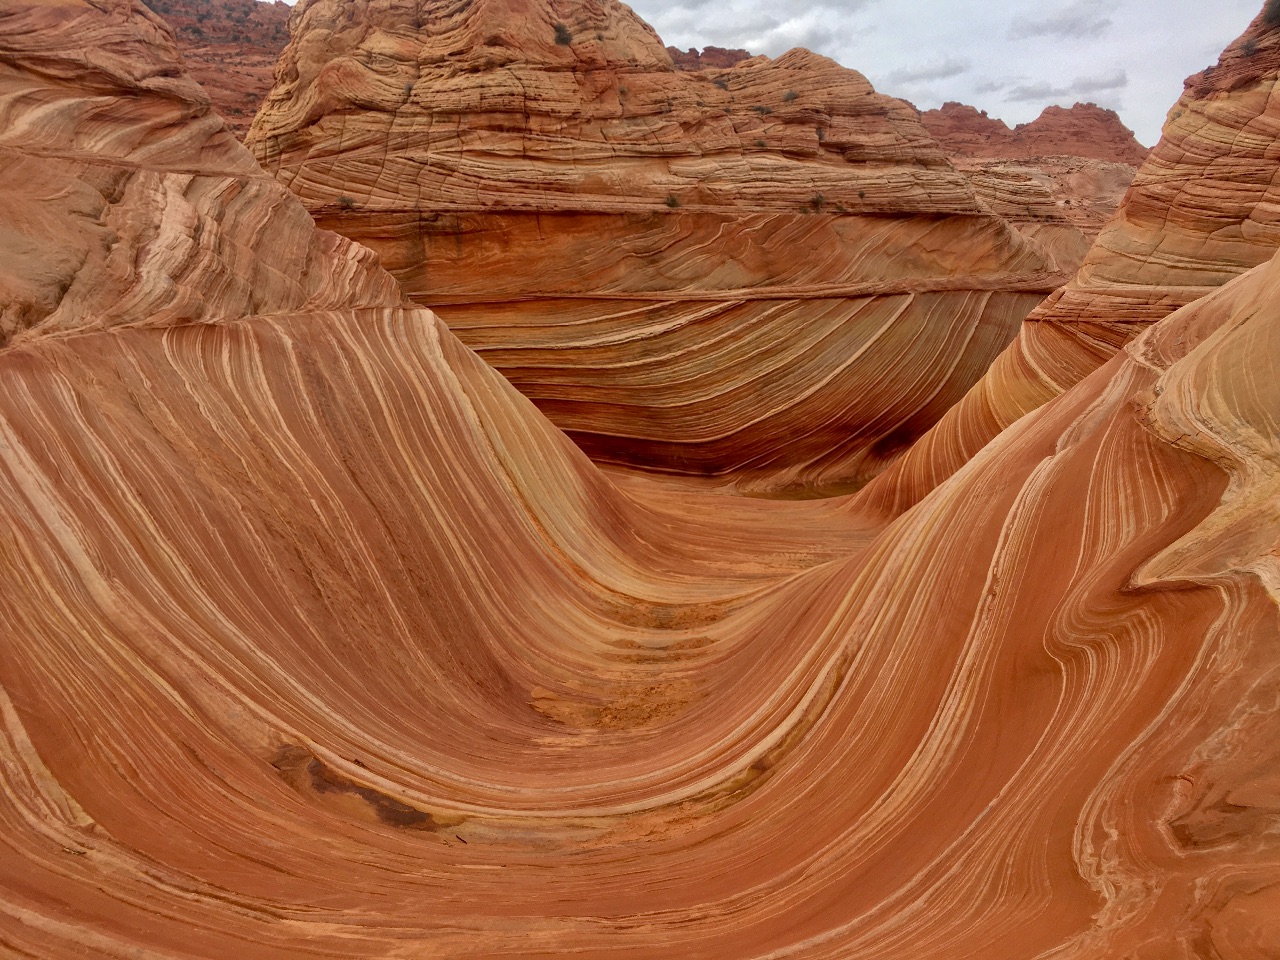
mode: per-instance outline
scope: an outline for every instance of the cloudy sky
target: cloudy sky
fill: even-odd
[[[1091,101],[1116,110],[1146,146],[1156,142],[1166,113],[1178,97],[1185,77],[1211,64],[1261,8],[1262,0],[881,0],[627,0],[634,9],[655,27],[666,43],[682,48],[714,45],[776,56],[795,46],[809,47],[867,75],[878,89],[930,109],[949,99],[969,103],[1011,124],[1033,120],[1046,105]]]

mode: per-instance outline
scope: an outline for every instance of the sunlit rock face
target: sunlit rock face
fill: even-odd
[[[0,361],[0,943],[13,956],[43,958],[733,957],[1158,960],[1185,954],[1271,960],[1280,932],[1277,740],[1280,736],[1280,633],[1276,602],[1280,262],[1261,266],[1147,330],[1088,377],[1006,431],[914,508],[885,525],[847,500],[789,502],[714,495],[631,474],[611,478],[426,310],[409,306],[365,250],[314,228],[225,132],[175,64],[163,25],[127,0],[8,1],[0,10],[0,94],[6,159],[33,187],[4,207],[3,303],[21,303]]]
[[[1280,67],[1280,18],[1261,14],[1213,67],[1188,79],[1182,97],[1170,112],[1162,138],[1137,175],[1112,221],[1103,229],[1074,279],[1039,306],[1022,326],[1017,338],[969,393],[910,452],[865,492],[867,499],[892,514],[917,501],[1010,424],[1087,376],[1153,323],[1270,258],[1280,246],[1280,183],[1276,177],[1276,156],[1280,146],[1280,105],[1275,96]]]
[[[302,198],[319,223],[373,248],[412,298],[437,310],[459,337],[499,370],[598,461],[700,477],[757,491],[801,493],[854,487],[879,471],[962,395],[1013,336],[1021,318],[1067,274],[1038,242],[1024,238],[980,200],[925,132],[909,105],[877,94],[863,76],[807,51],[743,61],[726,70],[677,71],[653,31],[621,3],[386,2],[317,0],[301,8],[273,90],[248,139],[263,165]]]

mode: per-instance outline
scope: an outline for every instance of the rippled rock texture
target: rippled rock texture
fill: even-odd
[[[1194,955],[1269,960],[1280,937],[1278,528],[1280,263],[1262,265],[1148,330],[1074,387],[1012,427],[918,505],[886,526],[845,500],[786,502],[710,495],[630,474],[612,480],[426,310],[409,306],[365,251],[311,226],[296,201],[254,166],[180,71],[163,25],[125,0],[8,1],[0,11],[0,131],[30,190],[4,194],[3,239],[26,258],[0,257],[5,303],[28,297],[0,357],[0,937],[5,953],[38,958],[734,957],[1151,960]],[[44,263],[68,285],[30,282]]]
[[[1029,315],[1018,336],[969,394],[900,461],[865,493],[891,513],[915,502],[1018,418],[1066,390],[1112,358],[1121,347],[1152,324],[1257,265],[1269,261],[1280,246],[1280,183],[1276,177],[1276,155],[1280,148],[1280,104],[1275,97],[1280,70],[1280,18],[1264,13],[1225,51],[1216,66],[1187,80],[1182,97],[1170,112],[1163,135],[1132,183],[1114,219],[1103,229],[1075,278]]]
[[[855,487],[880,470],[963,394],[1011,338],[1028,311],[1066,276],[1052,255],[991,212],[930,139],[909,105],[877,94],[861,75],[806,51],[744,61],[727,70],[677,71],[653,30],[619,2],[524,4],[314,0],[301,9],[278,78],[249,139],[260,161],[304,201],[319,223],[373,248],[415,301],[437,310],[459,337],[499,370],[598,461],[691,475],[772,493]]]

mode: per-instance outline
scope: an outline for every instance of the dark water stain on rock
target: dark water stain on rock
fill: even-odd
[[[401,828],[428,831],[435,831],[444,826],[430,814],[375,788],[358,782],[333,769],[304,746],[286,745],[280,749],[271,764],[290,785],[300,792],[313,795],[322,802],[322,798],[355,798],[363,802],[379,822]]]

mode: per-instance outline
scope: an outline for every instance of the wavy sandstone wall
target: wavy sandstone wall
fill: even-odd
[[[1007,431],[915,508],[884,527],[837,501],[782,502],[700,494],[633,475],[614,482],[426,310],[409,306],[364,250],[311,226],[295,200],[254,166],[182,73],[163,24],[127,0],[12,1],[0,8],[0,113],[7,161],[40,180],[3,213],[6,244],[21,230],[27,259],[0,258],[6,304],[28,278],[0,366],[0,941],[14,956],[135,958],[644,957],[700,956],[925,960],[1171,957],[1187,950],[1238,960],[1269,960],[1280,935],[1276,765],[1280,687],[1276,508],[1280,263],[1263,265],[1148,330],[1100,369]]]
[[[1183,95],[1171,110],[1160,142],[1138,173],[1115,218],[1102,231],[1074,279],[1031,313],[1016,339],[972,390],[902,459],[865,491],[867,498],[892,514],[917,501],[1015,420],[1082,380],[1148,326],[1273,256],[1280,245],[1280,184],[1276,183],[1274,157],[1280,138],[1280,109],[1274,96],[1280,74],[1280,25],[1261,13],[1213,67],[1188,79]]]
[[[876,473],[960,397],[1013,335],[1023,316],[1066,275],[1043,247],[1022,237],[979,201],[904,103],[876,94],[863,76],[807,51],[747,60],[727,70],[676,71],[653,30],[620,3],[472,3],[315,0],[300,9],[277,82],[248,139],[263,165],[302,198],[319,223],[373,248],[414,299],[434,310],[597,460],[697,476],[767,491],[808,491],[857,485]]]

